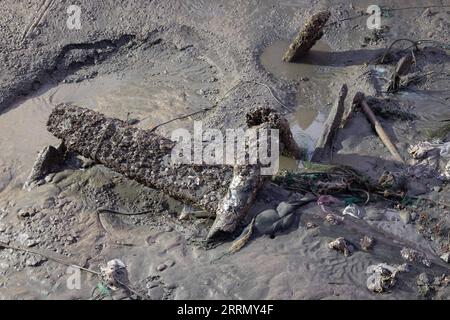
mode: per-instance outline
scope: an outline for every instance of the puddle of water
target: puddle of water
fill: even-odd
[[[325,53],[331,51],[331,48],[322,41],[318,41],[307,55],[300,62],[288,63],[281,60],[290,43],[285,40],[277,40],[265,49],[260,58],[260,62],[265,69],[277,77],[289,80],[299,80],[300,78],[319,79],[329,79],[331,75],[327,72],[320,72],[322,66],[328,65],[328,57]]]
[[[280,40],[275,42],[266,48],[260,57],[260,61],[263,67],[269,72],[276,77],[288,80],[296,80],[300,82],[297,98],[297,110],[290,118],[291,129],[297,143],[308,151],[308,156],[311,156],[314,149],[315,142],[321,134],[326,116],[327,104],[334,100],[333,93],[330,85],[336,77],[344,73],[343,68],[330,66],[330,56],[326,53],[331,52],[331,48],[322,41],[318,41],[305,58],[299,62],[293,63],[287,63],[282,61],[282,57],[290,43],[285,40]]]

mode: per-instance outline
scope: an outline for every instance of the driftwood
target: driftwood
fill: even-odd
[[[333,107],[325,123],[324,129],[321,136],[318,140],[316,144],[314,152],[311,159],[312,162],[322,162],[329,159],[332,152],[333,138],[334,140],[337,130],[341,124],[343,115],[345,110],[345,106],[344,104],[348,91],[347,85],[344,84],[339,91],[339,95],[337,101]]]
[[[288,48],[282,59],[286,62],[291,62],[299,59],[303,57],[314,45],[323,35],[323,29],[330,16],[330,11],[322,11],[313,15],[306,23],[294,39]]]
[[[171,153],[176,143],[149,130],[143,130],[130,126],[124,121],[107,117],[91,110],[75,106],[62,104],[56,107],[50,115],[47,125],[49,131],[57,137],[63,140],[68,151],[74,152],[91,159],[113,170],[154,189],[161,190],[181,202],[195,206],[216,215],[216,220],[207,237],[211,239],[222,232],[232,232],[246,213],[263,179],[260,175],[258,164],[249,166],[234,167],[230,165],[209,165],[173,164],[171,160]],[[269,119],[283,119],[273,110],[267,111]],[[285,121],[281,120],[268,126],[284,125]],[[290,129],[288,128],[281,128],[282,132]],[[280,129],[276,127],[270,127],[274,129]]]
[[[353,100],[354,105],[359,105],[362,109],[370,122],[373,125],[376,132],[384,144],[388,149],[393,156],[395,160],[404,163],[403,159],[399,153],[396,147],[387,134],[376,117],[367,103],[364,94],[360,92],[357,92]]]

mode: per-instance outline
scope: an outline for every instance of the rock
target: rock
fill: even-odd
[[[351,250],[346,241],[343,237],[340,237],[330,242],[328,245],[329,248],[335,250],[339,251],[347,257],[351,255],[352,254]]]
[[[156,269],[157,269],[157,271],[161,272],[165,270],[167,267],[165,264],[161,264],[159,265],[158,265]]]
[[[441,259],[447,263],[450,263],[450,252],[448,252],[444,253],[444,254],[440,256]]]
[[[367,280],[366,284],[368,289],[373,292],[378,293],[386,292],[394,286],[396,282],[396,276],[399,271],[396,267],[392,266],[383,263],[376,265],[372,265],[367,268],[366,273],[370,275]]]
[[[375,241],[374,239],[368,236],[364,236],[361,240],[360,238],[360,244],[363,250],[368,251],[372,249],[374,245]]]

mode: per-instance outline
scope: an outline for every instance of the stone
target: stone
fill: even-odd
[[[439,257],[445,262],[448,263],[450,263],[450,252],[447,252],[443,254]]]

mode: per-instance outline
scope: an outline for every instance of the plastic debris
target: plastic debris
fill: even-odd
[[[362,210],[360,207],[354,204],[349,204],[343,211],[342,213],[345,217],[345,215],[349,215],[355,218],[360,219],[361,219],[362,215],[363,215]]]

